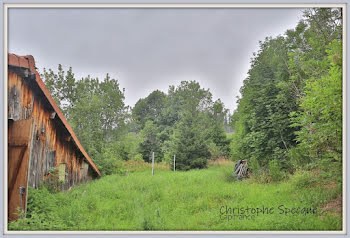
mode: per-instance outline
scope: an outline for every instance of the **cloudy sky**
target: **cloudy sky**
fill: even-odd
[[[268,36],[276,36],[282,34],[288,29],[294,28],[302,15],[302,9],[291,8],[287,9],[257,9],[248,9],[9,9],[9,16],[8,48],[10,53],[21,55],[32,54],[41,73],[44,68],[57,69],[58,64],[62,64],[67,70],[70,65],[78,78],[89,75],[103,79],[107,73],[119,80],[121,88],[125,88],[126,104],[133,106],[139,98],[145,97],[154,90],[159,89],[167,93],[168,85],[177,85],[183,80],[196,80],[205,88],[209,88],[213,95],[214,99],[220,98],[232,112],[236,107],[236,98],[239,94],[239,89],[242,85],[242,81],[246,78],[253,52],[258,51],[258,42]]]

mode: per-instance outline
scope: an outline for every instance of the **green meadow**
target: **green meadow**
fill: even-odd
[[[9,230],[109,230],[113,231],[124,230],[171,230],[175,231],[186,230],[220,230],[231,231],[278,230],[282,231],[299,230],[342,230],[342,218],[338,202],[341,197],[341,186],[331,182],[320,183],[319,174],[312,172],[299,172],[291,176],[283,182],[263,184],[256,182],[253,177],[242,181],[236,180],[232,175],[232,163],[228,162],[210,166],[206,169],[183,172],[173,172],[163,164],[156,164],[154,177],[151,173],[151,167],[148,163],[129,162],[123,166],[128,169],[128,175],[110,175],[94,181],[74,187],[70,191],[51,193],[45,188],[30,191],[27,217],[9,224]],[[245,213],[238,214],[238,210],[244,209]],[[264,205],[265,214],[261,213]],[[235,210],[230,214],[230,208]]]

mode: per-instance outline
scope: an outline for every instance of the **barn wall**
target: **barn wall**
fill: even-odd
[[[9,219],[12,220],[16,219],[18,211],[17,208],[19,207],[25,210],[26,206],[25,199],[26,201],[27,192],[25,188],[27,187],[28,170],[28,166],[30,150],[30,141],[32,141],[32,131],[33,119],[26,119],[17,121],[9,120],[8,126],[10,130],[8,141],[8,197],[9,203],[8,209]]]
[[[31,150],[29,162],[28,186],[36,188],[41,184],[43,180],[53,175],[44,173],[48,171],[47,167],[50,166],[50,158],[55,157],[54,165],[57,170],[60,164],[66,164],[66,172],[64,184],[61,185],[62,189],[66,189],[78,183],[88,181],[94,177],[93,173],[84,172],[84,163],[82,154],[73,143],[74,143],[65,127],[63,127],[57,116],[52,119],[49,117],[53,114],[53,110],[39,89],[35,87],[35,83],[30,83],[30,79],[23,79],[13,70],[9,69],[8,86],[8,118],[16,121],[33,118],[33,139],[31,145]]]

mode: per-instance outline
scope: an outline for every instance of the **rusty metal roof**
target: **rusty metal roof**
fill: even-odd
[[[40,76],[35,67],[35,61],[33,56],[29,55],[24,56],[20,56],[13,54],[8,53],[8,65],[29,69],[31,73],[35,73],[36,77],[35,76],[35,80],[37,84],[42,91],[54,110],[69,133],[72,137],[76,145],[88,162],[98,175],[101,175],[100,172],[80,143],[74,132],[67,121],[63,114],[57,105],[49,92],[46,87],[44,83],[40,78]]]

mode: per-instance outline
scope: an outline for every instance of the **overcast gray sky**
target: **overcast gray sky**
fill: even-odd
[[[154,90],[159,89],[167,93],[168,85],[177,85],[183,80],[196,80],[205,88],[209,88],[213,95],[214,99],[220,98],[231,111],[236,108],[236,98],[239,94],[239,90],[250,66],[250,59],[253,53],[258,51],[258,42],[268,36],[276,36],[283,33],[288,29],[294,28],[302,15],[302,9],[256,9],[248,9],[9,9],[9,52],[20,55],[33,54],[40,72],[45,68],[57,69],[59,63],[63,65],[67,71],[70,65],[78,78],[89,75],[103,79],[107,72],[119,81],[121,88],[125,88],[126,104],[133,106],[139,98],[144,98]]]

